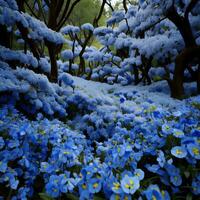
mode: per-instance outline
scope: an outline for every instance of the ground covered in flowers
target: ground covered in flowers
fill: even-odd
[[[74,89],[49,83],[44,77],[22,69],[16,69],[13,74],[6,65],[2,70],[1,77],[8,84],[1,84],[0,129],[0,199],[42,199],[46,200],[51,199],[137,199],[157,200],[180,199],[197,199],[200,192],[200,173],[199,169],[200,149],[200,96],[194,97],[180,101],[171,99],[167,94],[162,93],[165,82],[156,83],[151,86],[128,86],[110,85],[88,81],[79,78],[71,77]]]

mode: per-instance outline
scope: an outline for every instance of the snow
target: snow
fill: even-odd
[[[100,83],[98,82],[85,80],[78,77],[73,77],[75,88],[83,92],[89,96],[95,98],[107,101],[114,104],[118,101],[114,96],[114,94],[120,93],[124,94],[128,94],[131,95],[135,102],[145,102],[146,100],[150,100],[154,102],[158,107],[160,106],[164,108],[167,107],[171,109],[181,106],[186,102],[174,99],[169,97],[169,91],[168,87],[167,82],[163,81],[156,82],[149,86],[138,85],[138,86],[133,85],[123,86],[119,84],[115,84],[111,85],[104,83]],[[160,92],[155,90],[159,90],[161,87]]]

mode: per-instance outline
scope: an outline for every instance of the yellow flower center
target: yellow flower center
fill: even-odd
[[[125,184],[125,186],[128,190],[130,187],[130,185],[129,184]]]
[[[86,184],[82,184],[82,188],[85,189],[87,188]]]
[[[156,198],[153,194],[152,199],[152,200],[156,200]]]
[[[126,196],[125,195],[124,200],[128,200],[128,196]]]
[[[45,135],[47,133],[43,130],[41,130],[38,132],[42,135]]]
[[[168,126],[165,127],[167,131],[168,130],[171,128]]]
[[[140,173],[136,173],[135,175],[139,177],[140,177]]]
[[[94,183],[93,186],[93,188],[97,188],[98,187],[98,183]]]
[[[182,150],[178,149],[176,151],[177,156],[178,155],[179,155],[183,153]]]
[[[193,148],[192,151],[194,154],[195,155],[199,155],[200,153],[198,148]]]
[[[165,195],[165,191],[161,191],[162,196],[164,197]]]
[[[120,200],[120,196],[118,195],[116,195],[115,198],[115,200]]]
[[[115,190],[119,190],[120,188],[120,184],[116,182],[112,184],[114,185],[113,189]]]
[[[178,131],[176,131],[175,134],[178,135],[182,135],[182,132]]]
[[[132,180],[130,180],[130,185],[133,186],[134,185],[134,181]]]

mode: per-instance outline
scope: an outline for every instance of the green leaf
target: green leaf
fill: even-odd
[[[45,193],[39,193],[40,198],[43,200],[55,200],[53,198],[49,196]]]
[[[103,200],[106,199],[98,196],[94,196],[94,200]]]
[[[66,195],[66,199],[73,200],[79,200],[79,198],[72,194],[66,194],[65,197]]]
[[[193,198],[192,199],[192,194],[190,192],[188,195],[187,193],[186,200],[192,200]]]

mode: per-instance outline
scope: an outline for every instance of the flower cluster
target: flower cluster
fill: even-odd
[[[0,114],[0,187],[2,192],[0,196],[5,197],[10,194],[13,199],[29,199],[30,197],[39,198],[39,196],[45,196],[45,198],[69,197],[68,195],[82,199],[92,199],[98,197],[109,199],[131,199],[132,197],[140,199],[169,199],[174,196],[179,195],[199,195],[200,175],[197,169],[200,157],[199,128],[198,116],[200,111],[194,106],[194,101],[188,99],[188,107],[183,106],[181,111],[177,112],[172,109],[167,110],[157,106],[151,101],[142,103],[130,101],[138,95],[135,91],[133,94],[121,93],[116,93],[114,96],[116,105],[114,106],[108,102],[96,107],[96,111],[83,115],[83,122],[80,115],[75,117],[68,125],[77,129],[73,131],[64,123],[57,120],[47,120],[42,114],[38,114],[36,121],[30,121],[18,112],[13,106],[9,105],[1,107]],[[85,137],[84,125],[88,132],[89,137]],[[100,138],[99,135],[103,135],[104,139]]]

